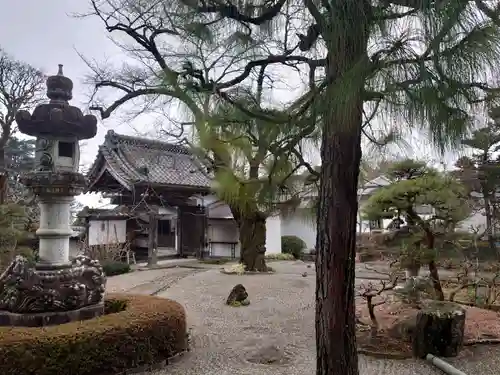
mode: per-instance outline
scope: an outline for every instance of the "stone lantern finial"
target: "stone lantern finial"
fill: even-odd
[[[67,102],[72,99],[72,94],[73,84],[72,80],[64,76],[63,71],[63,65],[59,63],[58,67],[58,71],[57,75],[49,76],[46,83],[47,87],[47,95],[51,101],[62,101]]]

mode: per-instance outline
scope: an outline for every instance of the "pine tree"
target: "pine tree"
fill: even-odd
[[[457,223],[467,218],[470,214],[465,187],[456,178],[427,167],[425,164],[411,160],[405,160],[393,165],[388,174],[393,181],[390,185],[379,188],[369,199],[363,209],[365,217],[369,220],[376,220],[384,218],[396,218],[401,215],[406,217],[406,221],[412,235],[411,246],[416,248],[411,250],[420,257],[423,253],[428,266],[437,296],[444,301],[444,295],[442,289],[436,264],[436,238],[439,231],[437,228],[453,230]],[[431,208],[432,213],[426,217],[418,213],[418,207],[425,206]]]
[[[462,143],[470,148],[474,151],[471,157],[463,156],[457,161],[456,166],[460,169],[454,173],[468,188],[471,195],[471,201],[483,211],[486,219],[486,229],[484,234],[487,235],[490,248],[494,251],[496,249],[495,238],[495,230],[498,225],[497,223],[498,205],[497,197],[500,184],[500,163],[497,157],[493,155],[499,150],[500,136],[500,126],[490,120],[487,125],[474,131],[470,138],[464,139]],[[484,235],[481,232],[479,236]]]

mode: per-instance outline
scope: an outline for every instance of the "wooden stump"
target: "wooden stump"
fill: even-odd
[[[440,301],[431,301],[424,306],[417,316],[416,325],[412,342],[414,357],[423,358],[428,354],[445,357],[453,357],[458,355],[458,353],[463,346],[466,313],[465,309],[456,303]]]

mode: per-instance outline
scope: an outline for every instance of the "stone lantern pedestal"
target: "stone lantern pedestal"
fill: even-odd
[[[68,104],[72,96],[73,82],[64,76],[60,65],[58,74],[47,79],[47,94],[51,102],[37,106],[32,115],[26,111],[18,111],[16,118],[19,129],[22,133],[36,137],[35,169],[23,177],[24,182],[38,198],[41,212],[39,228],[36,233],[40,239],[39,250],[39,261],[35,264],[30,264],[27,259],[18,256],[0,277],[0,325],[29,326],[40,326],[66,323],[71,321],[88,319],[100,315],[105,311],[103,301],[106,279],[101,266],[98,261],[82,255],[70,262],[69,253],[69,239],[72,232],[70,225],[70,205],[75,195],[81,194],[86,186],[86,178],[78,172],[79,162],[79,140],[93,138],[97,130],[97,121],[94,116],[82,114],[81,110]]]

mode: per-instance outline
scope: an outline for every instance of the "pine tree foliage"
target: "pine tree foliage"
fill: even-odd
[[[427,167],[422,163],[411,160],[406,160],[394,165],[391,169],[390,176],[397,176],[393,183],[378,189],[369,199],[363,209],[363,214],[367,220],[375,220],[383,218],[395,218],[401,215],[406,216],[417,225],[430,227],[438,225],[448,228],[452,227],[470,215],[467,192],[463,184],[452,176]],[[424,216],[417,213],[419,206],[426,206],[432,208],[432,214]]]
[[[212,170],[214,177],[214,189],[218,197],[242,213],[258,211],[266,216],[295,208],[300,202],[300,198],[304,191],[303,185],[297,175],[303,165],[301,161],[302,157],[294,151],[315,142],[313,137],[303,138],[300,133],[302,129],[292,126],[279,127],[263,119],[252,117],[226,102],[218,102],[209,121],[202,127],[198,128],[196,145],[200,148],[198,152],[206,157],[207,152],[212,162]],[[250,90],[246,95],[239,98],[240,103],[248,108],[259,108],[260,105]],[[268,114],[272,117],[274,110],[267,110]]]
[[[489,245],[493,250],[496,246],[496,242],[493,237],[498,233],[499,221],[499,199],[498,201],[500,182],[500,161],[495,153],[499,150],[500,136],[500,127],[493,121],[489,121],[486,125],[474,131],[469,138],[465,139],[461,142],[473,151],[471,155],[462,157],[455,163],[459,170],[454,171],[454,175],[457,176],[468,189],[471,205],[477,213],[482,213],[486,220],[486,227],[484,232],[479,228],[472,228],[476,231],[479,230],[478,236],[482,237],[486,233],[489,240]]]

